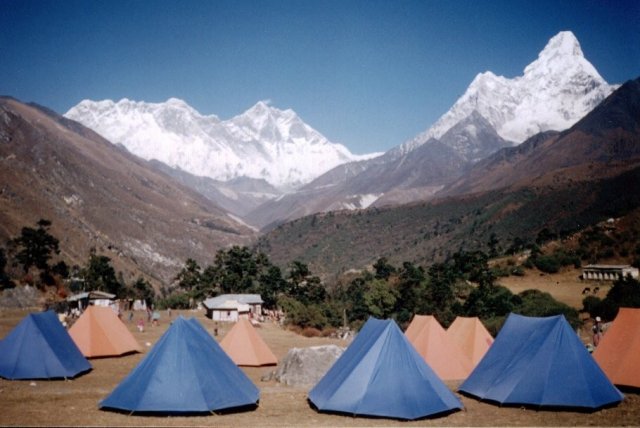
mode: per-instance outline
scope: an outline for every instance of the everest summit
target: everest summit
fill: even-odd
[[[476,112],[486,119],[503,139],[519,143],[542,131],[567,129],[588,113],[605,98],[616,89],[619,85],[609,85],[585,57],[578,41],[571,31],[563,31],[553,37],[539,54],[537,59],[525,67],[523,75],[510,79],[488,71],[477,75],[465,92],[456,102],[449,111],[442,116],[427,130],[401,146],[399,150],[406,152],[425,143],[431,138],[439,138],[458,123]]]
[[[306,183],[338,165],[367,157],[354,155],[343,145],[332,143],[304,122],[290,109],[280,110],[261,101],[244,113],[223,122],[216,115],[203,116],[182,100],[172,98],[163,103],[138,102],[125,99],[115,102],[110,100],[98,101],[84,100],[69,110],[64,116],[92,129],[113,143],[122,145],[132,153],[147,160],[155,159],[172,167],[200,176],[226,181],[242,177],[262,179],[282,189],[291,189]]]

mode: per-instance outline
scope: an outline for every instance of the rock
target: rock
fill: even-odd
[[[38,307],[42,306],[42,293],[35,287],[30,286],[18,286],[14,288],[6,289],[0,294],[0,307],[5,308],[21,308]]]
[[[327,345],[323,346],[316,346],[305,348],[292,348],[278,365],[278,369],[267,374],[261,379],[264,381],[275,380],[290,386],[313,386],[320,380],[333,364],[342,354],[345,348],[342,348],[335,345]]]

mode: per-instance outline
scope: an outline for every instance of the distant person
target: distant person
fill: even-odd
[[[59,313],[58,316],[58,318],[61,323],[65,328],[68,327],[68,324],[66,320],[67,318],[67,314],[65,313]]]
[[[129,313],[128,320],[130,324],[132,321],[134,316],[133,311],[130,311]]]
[[[144,321],[141,317],[138,321],[138,331],[141,333],[145,332],[144,331]]]
[[[593,343],[594,347],[597,347],[602,337],[603,331],[603,329],[601,319],[598,315],[595,319],[595,322],[592,328],[593,336]]]

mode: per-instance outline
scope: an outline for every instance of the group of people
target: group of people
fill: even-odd
[[[70,328],[77,319],[82,315],[83,311],[81,308],[68,308],[61,312],[57,312],[58,319],[65,328]]]

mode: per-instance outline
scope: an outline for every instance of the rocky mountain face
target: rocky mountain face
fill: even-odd
[[[240,178],[264,180],[282,192],[297,188],[336,166],[348,162],[368,158],[351,154],[346,147],[329,141],[317,131],[305,123],[290,109],[280,110],[261,101],[244,113],[228,120],[221,120],[215,115],[203,116],[183,101],[173,98],[163,103],[136,102],[125,99],[115,102],[110,100],[98,101],[84,100],[65,113],[65,117],[75,120],[92,129],[115,144],[121,144],[134,154],[146,160],[153,159],[191,174],[225,182]]]
[[[234,244],[249,244],[254,238],[254,232],[203,196],[179,184],[168,176],[152,168],[144,161],[108,141],[83,126],[36,105],[27,105],[10,98],[0,98],[0,240],[4,241],[18,235],[23,226],[33,226],[41,218],[52,221],[52,234],[59,238],[63,258],[68,264],[85,264],[91,247],[112,259],[116,269],[124,273],[125,279],[143,274],[155,284],[169,284],[189,256],[204,263],[219,249]]]
[[[523,75],[510,79],[487,72],[479,74],[472,82],[463,96],[431,127],[411,140],[392,149],[379,158],[359,162],[350,169],[361,171],[346,182],[340,180],[344,165],[330,172],[296,192],[265,204],[268,209],[269,217],[261,218],[252,213],[248,216],[255,224],[262,226],[296,218],[302,214],[309,214],[310,207],[318,213],[339,209],[357,209],[375,206],[394,205],[429,199],[446,186],[460,178],[476,163],[503,148],[518,145],[526,139],[544,131],[565,129],[574,124],[607,97],[618,86],[607,84],[584,56],[577,40],[571,32],[562,32],[552,38],[534,61],[525,68]],[[329,177],[337,177],[338,181],[331,183]],[[278,203],[284,204],[279,210]]]
[[[234,217],[239,221],[243,222],[248,213],[265,203],[281,196],[281,192],[263,179],[254,179],[242,177],[224,182],[206,177],[194,175],[180,169],[172,168],[160,161],[149,160],[150,166],[168,175],[181,184],[201,194]]]
[[[570,31],[563,31],[553,37],[539,54],[537,59],[525,67],[523,75],[511,79],[496,75],[489,71],[478,74],[464,93],[449,110],[424,132],[397,149],[401,151],[411,150],[432,138],[439,138],[458,123],[473,114],[480,114],[496,131],[503,139],[519,143],[540,132],[551,130],[561,131],[570,127],[594,108],[615,89],[618,85],[609,85],[599,74],[593,65],[585,58],[579,43],[575,36]]]
[[[251,223],[267,229],[276,226],[286,220],[290,220],[314,213],[345,210],[365,209],[371,206],[405,203],[407,199],[426,199],[442,188],[445,184],[459,177],[468,163],[461,155],[452,148],[438,140],[433,140],[428,143],[407,154],[392,160],[386,159],[386,155],[369,161],[343,165],[298,190],[263,204],[247,215],[247,220]],[[331,183],[331,176],[336,180]]]
[[[582,119],[566,131],[542,133],[530,138],[519,146],[501,150],[474,165],[468,173],[447,187],[442,193],[448,195],[481,192],[501,188],[512,188],[530,186],[556,184],[569,181],[576,182],[585,181],[614,176],[629,168],[634,168],[640,161],[640,78],[624,84]]]
[[[65,115],[79,121],[145,159],[156,159],[177,171],[163,169],[256,228],[270,227],[312,213],[386,206],[425,200],[433,197],[446,186],[461,178],[474,165],[502,148],[515,146],[540,132],[565,130],[587,114],[617,87],[606,83],[584,56],[579,43],[571,32],[564,31],[551,38],[536,60],[524,68],[523,76],[507,78],[488,71],[477,75],[463,95],[435,124],[419,135],[379,156],[359,159],[342,146],[330,143],[289,110],[282,111],[260,102],[243,114],[224,122],[215,116],[202,116],[182,101],[174,99],[158,104],[128,101],[83,101]],[[273,186],[256,192],[236,191],[232,180],[249,178]]]
[[[517,239],[533,243],[541,230],[548,229],[561,236],[603,221],[640,211],[640,194],[635,190],[640,188],[640,78],[624,84],[568,130],[540,132],[518,146],[504,148],[489,157],[474,164],[452,184],[448,185],[431,201],[369,209],[360,211],[310,215],[292,221],[261,235],[258,245],[276,262],[293,259],[303,261],[315,272],[330,276],[372,265],[379,257],[385,257],[394,265],[409,261],[423,265],[443,260],[460,249],[488,251],[488,240],[496,240],[504,250]],[[429,142],[419,148],[428,147],[433,143]]]

